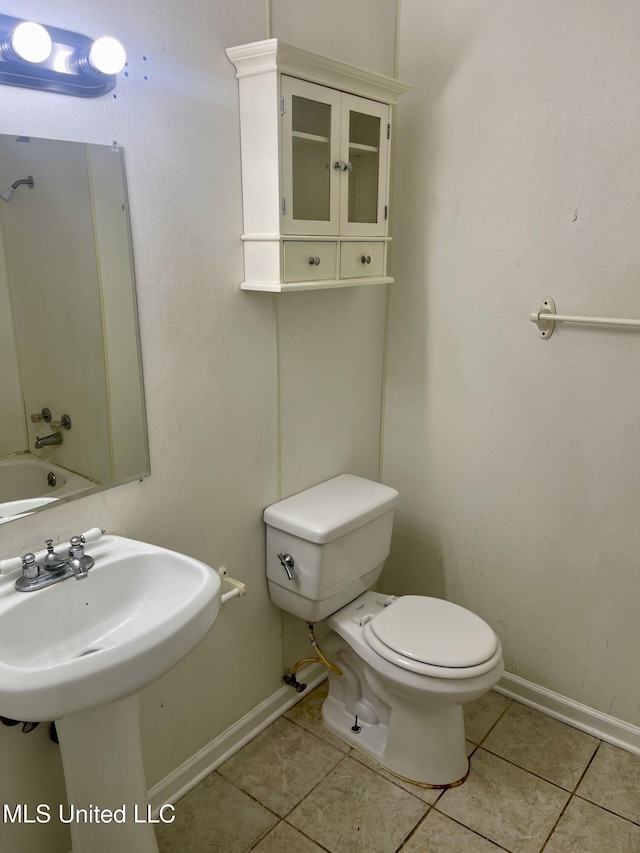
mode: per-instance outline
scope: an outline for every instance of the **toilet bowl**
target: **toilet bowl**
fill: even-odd
[[[396,598],[368,591],[325,620],[331,632],[323,642],[324,653],[342,670],[342,677],[329,672],[329,694],[323,706],[323,720],[327,728],[398,776],[421,785],[448,788],[464,781],[468,771],[464,726],[463,705],[480,697],[495,685],[503,673],[502,649],[499,640],[487,624],[469,611],[443,600],[418,596]],[[431,663],[416,659],[414,649],[405,645],[413,634],[421,658],[431,658]],[[404,654],[380,641],[375,629],[394,645],[412,653]],[[434,620],[425,624],[417,620],[421,610]],[[447,639],[453,640],[455,654],[447,654]]]
[[[341,475],[268,507],[263,514],[267,527],[267,577],[271,600],[284,610],[311,623],[323,620],[330,631],[323,643],[324,654],[334,666],[329,673],[329,692],[322,711],[324,724],[338,736],[398,776],[423,786],[448,787],[462,783],[468,772],[462,705],[480,697],[498,682],[504,669],[500,641],[487,623],[467,609],[441,599],[412,595],[397,597],[369,590],[376,583],[390,549],[393,516],[399,497],[397,490],[353,475]]]

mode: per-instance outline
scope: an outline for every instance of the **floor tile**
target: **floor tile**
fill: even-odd
[[[479,744],[499,718],[509,706],[512,700],[494,691],[489,691],[477,700],[464,706],[465,731],[467,740]]]
[[[574,790],[600,742],[591,736],[530,708],[513,702],[482,744],[483,748],[506,759],[531,772],[570,791]]]
[[[498,853],[503,849],[493,843],[432,809],[408,841],[402,848],[402,853]]]
[[[396,850],[406,836],[427,811],[427,804],[399,788],[359,762],[347,756],[306,798],[289,816],[288,822],[301,829],[310,837],[334,853],[389,853]]]
[[[170,824],[157,824],[156,833],[160,853],[243,853],[277,822],[276,817],[216,773],[213,773],[175,804],[175,821]]]
[[[578,796],[583,797],[618,814],[640,823],[640,757],[603,742],[577,791]]]
[[[287,720],[280,718],[218,769],[219,773],[233,782],[264,805],[281,816],[285,816],[343,757],[343,753]]]
[[[537,853],[552,828],[569,796],[567,792],[479,748],[471,757],[471,771],[468,779],[462,786],[446,790],[434,808],[515,853]]]
[[[322,721],[321,714],[322,705],[328,693],[328,680],[324,682],[308,694],[299,702],[286,712],[284,716],[326,741],[344,753],[348,753],[350,749],[348,744],[327,729]]]
[[[281,821],[261,842],[252,849],[251,853],[325,853],[322,849],[295,829]]]
[[[577,797],[573,797],[545,848],[543,853],[638,853],[640,849],[640,827],[623,818],[619,817]]]

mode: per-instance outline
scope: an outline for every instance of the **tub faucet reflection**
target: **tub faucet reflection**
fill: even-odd
[[[40,449],[44,447],[62,444],[63,440],[62,435],[56,432],[49,435],[42,437],[36,437],[35,444],[35,449]]]
[[[71,418],[65,413],[59,421],[53,421],[50,423],[50,427],[53,431],[50,435],[42,437],[36,437],[35,444],[35,449],[40,449],[44,447],[62,444],[63,440],[61,432],[62,429],[69,430],[71,429]]]

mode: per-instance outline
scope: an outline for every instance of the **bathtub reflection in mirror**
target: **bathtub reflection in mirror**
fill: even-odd
[[[0,135],[0,404],[0,523],[78,496],[148,475],[149,463],[137,315],[123,153],[118,147]]]

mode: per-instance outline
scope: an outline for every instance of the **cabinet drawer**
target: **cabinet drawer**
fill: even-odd
[[[377,277],[384,275],[384,242],[366,241],[350,242],[344,241],[341,245],[341,270],[340,274],[341,278]]]
[[[333,242],[284,241],[284,282],[319,280],[330,280],[336,278],[337,244]]]

